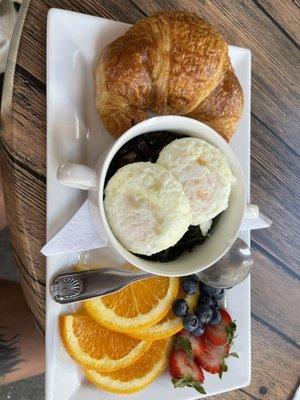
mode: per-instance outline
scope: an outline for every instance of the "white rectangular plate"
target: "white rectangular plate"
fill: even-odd
[[[103,47],[128,29],[129,25],[122,23],[63,10],[51,9],[48,14],[47,51],[47,236],[48,240],[62,227],[79,207],[85,198],[84,192],[59,185],[56,179],[57,167],[62,163],[68,161],[83,163],[93,166],[100,155],[113,140],[103,127],[94,106],[93,68],[100,52]],[[80,370],[66,353],[59,338],[57,321],[60,314],[75,310],[73,306],[61,306],[54,302],[49,295],[48,284],[53,275],[69,267],[80,258],[91,262],[100,255],[103,262],[109,264],[121,263],[119,259],[108,257],[104,249],[89,253],[47,257],[46,331],[46,400],[116,400],[122,397],[98,390],[85,380]],[[220,381],[217,376],[205,374],[205,388],[209,396],[245,386],[250,383],[250,280],[248,279],[241,284],[227,292],[226,300],[228,309],[238,325],[238,333],[233,349],[239,353],[240,359],[228,360],[229,370]],[[249,50],[230,46],[229,51],[232,63],[243,88],[245,99],[245,105],[242,118],[231,143],[241,163],[246,179],[249,198],[250,184],[250,84],[251,56]],[[139,393],[126,397],[131,400],[191,400],[201,397],[192,389],[174,389],[166,372],[146,389]],[[251,234],[244,231],[240,236],[249,243]]]

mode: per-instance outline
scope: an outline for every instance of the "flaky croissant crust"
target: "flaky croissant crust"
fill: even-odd
[[[211,126],[227,140],[231,137],[240,118],[243,106],[243,95],[241,87],[230,64],[227,44],[220,34],[207,22],[193,14],[177,11],[173,12],[162,12],[141,20],[131,27],[125,34],[106,46],[101,54],[95,70],[96,105],[105,126],[116,138],[132,126],[148,117],[147,110],[151,110],[159,114],[173,114],[189,116],[204,122]]]

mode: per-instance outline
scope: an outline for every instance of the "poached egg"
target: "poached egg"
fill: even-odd
[[[188,229],[191,221],[190,203],[181,185],[168,170],[157,164],[146,162],[139,162],[126,165],[121,168],[110,178],[105,189],[104,207],[109,225],[116,238],[126,249],[134,253],[145,255],[152,255],[168,248],[176,244]]]
[[[156,163],[165,168],[171,172],[176,180],[181,183],[184,191],[190,202],[192,218],[191,225],[200,225],[201,231],[205,235],[210,227],[213,218],[223,211],[228,208],[228,203],[232,184],[235,184],[236,180],[231,171],[225,156],[218,148],[201,139],[189,137],[175,140],[163,148]]]

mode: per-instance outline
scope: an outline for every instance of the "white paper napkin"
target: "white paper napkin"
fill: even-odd
[[[82,251],[86,251],[94,249],[107,247],[108,239],[104,231],[98,232],[95,227],[91,218],[90,211],[90,205],[89,200],[86,200],[76,213],[56,235],[42,248],[41,252],[46,256],[56,255],[65,253],[69,253]],[[255,221],[251,220],[244,220],[241,227],[241,231],[267,228],[271,225],[271,221],[266,217],[260,214],[259,218]]]
[[[104,232],[100,235],[93,223],[90,215],[89,200],[86,200],[80,208],[59,232],[42,248],[41,252],[46,256],[83,251],[106,247],[108,240]]]

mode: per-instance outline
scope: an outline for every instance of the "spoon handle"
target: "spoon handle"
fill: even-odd
[[[112,293],[121,289],[127,285],[133,282],[152,277],[153,275],[142,271],[140,272],[132,272],[115,268],[104,268],[100,269],[58,274],[52,280],[50,284],[50,294],[55,301],[61,304],[67,304],[92,298],[98,296],[106,295]]]

